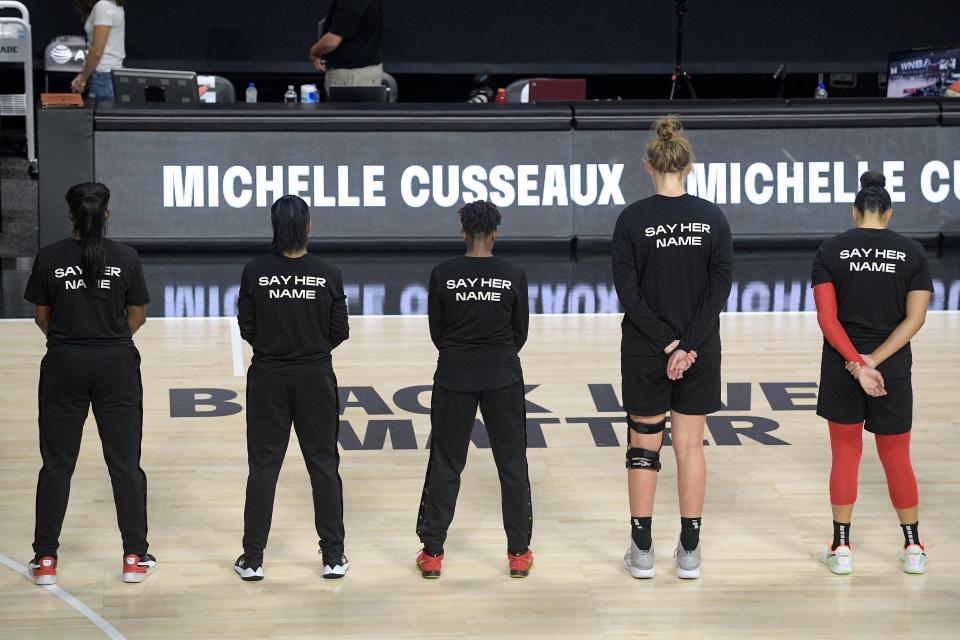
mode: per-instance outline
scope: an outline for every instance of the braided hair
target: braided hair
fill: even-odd
[[[467,204],[458,210],[463,230],[473,239],[487,236],[496,231],[502,220],[501,214],[495,205],[485,200],[479,200]]]
[[[81,254],[80,265],[86,290],[93,297],[106,297],[107,293],[100,290],[97,283],[104,278],[106,267],[106,258],[104,246],[107,225],[106,214],[110,197],[110,190],[101,183],[90,182],[74,185],[68,190],[65,196],[71,215],[74,235],[80,242]]]
[[[891,196],[885,188],[885,177],[880,171],[867,171],[861,175],[860,182],[861,188],[856,196],[854,205],[858,212],[863,215],[869,212],[881,215],[890,209],[892,205]]]

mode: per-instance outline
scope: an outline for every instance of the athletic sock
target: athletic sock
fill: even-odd
[[[652,545],[652,534],[651,530],[652,524],[652,517],[631,517],[632,537],[633,541],[641,551],[648,551]]]
[[[443,555],[443,549],[438,549],[440,550],[430,548],[425,546],[423,549],[424,553],[432,557],[438,557]]]
[[[835,549],[839,546],[843,545],[850,546],[850,541],[849,535],[851,523],[844,523],[833,521],[833,528],[834,530],[831,550]]]
[[[918,531],[918,522],[910,524],[900,524],[904,535],[904,547],[915,544],[918,545],[921,543]]]
[[[518,552],[511,550],[508,547],[508,553],[513,556],[518,557],[525,555],[529,550],[529,546],[522,551]]]
[[[702,517],[697,517],[689,518],[681,517],[681,528],[680,541],[683,548],[688,552],[696,549],[699,544],[700,530]]]

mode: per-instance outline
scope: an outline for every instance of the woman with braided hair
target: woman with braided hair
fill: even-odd
[[[523,374],[518,353],[527,339],[528,325],[527,280],[521,267],[493,255],[493,248],[502,214],[490,202],[476,201],[459,210],[467,254],[436,266],[431,274],[428,301],[429,325],[432,339],[439,352],[431,403],[431,448],[416,530],[424,547],[416,560],[423,578],[440,578],[447,530],[453,518],[460,483],[478,407],[482,415],[501,482],[503,524],[506,532],[508,565],[511,577],[526,578],[533,564],[533,555],[529,548],[532,529],[532,508],[526,456],[526,428]]]
[[[47,352],[40,365],[39,390],[39,440],[43,465],[39,474],[36,496],[35,556],[29,564],[36,585],[56,585],[60,535],[68,504],[72,476],[78,459],[85,419],[92,407],[112,485],[124,555],[121,576],[124,582],[142,582],[157,568],[156,558],[147,552],[147,478],[140,465],[143,418],[140,356],[132,337],[146,323],[146,305],[150,300],[137,251],[106,238],[111,191],[101,183],[80,183],[70,188],[65,196],[73,229],[72,236],[42,248],[37,256],[23,297],[35,305],[35,322],[46,337]]]

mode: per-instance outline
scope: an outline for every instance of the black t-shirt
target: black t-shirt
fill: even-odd
[[[933,291],[932,281],[924,250],[920,244],[888,229],[872,229],[854,228],[828,239],[820,245],[813,263],[812,286],[832,282],[837,293],[838,318],[851,341],[860,353],[869,353],[879,346],[906,317],[906,299],[908,291],[917,290]],[[882,372],[903,373],[902,369],[909,371],[910,343],[880,366]]]
[[[70,344],[96,346],[123,343],[133,344],[125,306],[147,305],[149,297],[137,251],[127,246],[107,239],[103,242],[106,261],[104,277],[97,283],[97,291],[88,291],[82,277],[80,241],[69,238],[44,247],[38,252],[23,298],[36,305],[52,307],[46,345]]]
[[[432,270],[429,287],[428,308],[431,337],[439,352],[438,364],[434,379],[436,384],[455,391],[481,391],[502,388],[522,381],[522,372],[518,353],[527,339],[529,319],[527,280],[522,267],[497,257],[480,258],[463,256],[439,264]]]
[[[655,195],[627,206],[618,218],[614,232],[612,250],[613,274],[618,297],[625,311],[622,327],[621,352],[626,355],[658,355],[675,339],[680,339],[679,348],[705,354],[720,352],[719,315],[725,305],[731,287],[733,254],[731,232],[720,208],[706,200],[685,194],[678,197]]]
[[[332,0],[327,15],[323,30],[340,36],[344,39],[339,46],[325,57],[327,65],[334,69],[354,69],[382,63],[383,9],[382,0]]]
[[[241,337],[253,346],[252,366],[273,374],[297,376],[332,371],[331,351],[349,337],[348,313],[340,270],[315,255],[307,254],[299,258],[289,258],[277,252],[255,259],[247,264],[242,275],[238,304],[238,321]]]

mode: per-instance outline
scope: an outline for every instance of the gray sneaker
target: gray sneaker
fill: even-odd
[[[686,551],[678,541],[674,555],[674,559],[677,571],[677,576],[682,579],[695,579],[700,577],[702,566],[701,547],[700,543],[693,551]]]
[[[635,578],[640,579],[646,579],[653,578],[655,574],[654,565],[654,550],[652,542],[650,549],[645,551],[640,549],[631,539],[631,545],[624,556],[623,567],[627,571]]]

